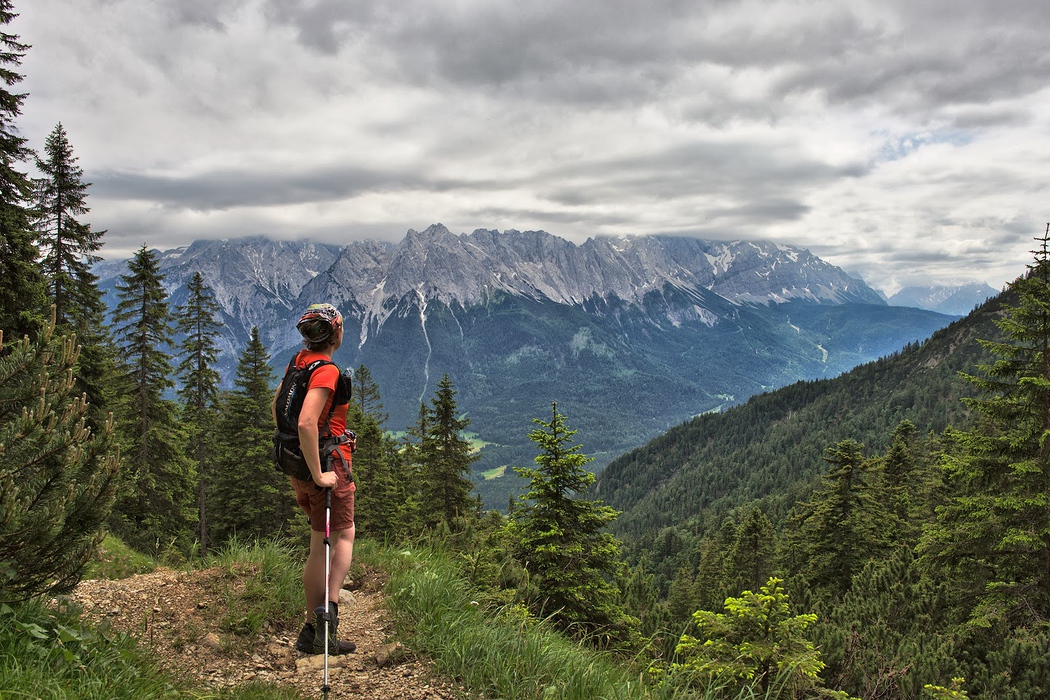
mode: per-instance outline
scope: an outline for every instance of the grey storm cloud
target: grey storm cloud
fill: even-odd
[[[431,179],[406,173],[384,172],[351,167],[309,169],[301,173],[233,169],[213,170],[200,175],[180,176],[104,171],[93,174],[92,195],[109,199],[153,202],[167,208],[204,212],[241,207],[289,205],[343,200],[367,193],[424,189],[442,192],[457,190],[482,191],[496,186],[490,181],[455,180],[444,178]]]
[[[879,101],[905,111],[928,111],[950,105],[966,105],[1027,94],[1044,86],[1050,58],[1045,50],[1045,30],[1050,24],[1050,4],[1040,0],[992,2],[942,0],[933,2],[769,3],[590,0],[573,2],[483,3],[475,6],[427,0],[413,0],[395,5],[324,0],[308,4],[287,0],[268,0],[269,19],[294,27],[302,44],[329,54],[354,41],[390,56],[402,80],[517,92],[530,97],[589,103],[627,101],[672,90],[683,75],[701,66],[778,71],[764,96],[770,100],[815,90],[831,102]],[[727,112],[736,106],[731,98],[721,95]]]
[[[474,0],[147,0],[15,0],[20,37],[32,46],[25,63],[27,102],[21,126],[36,148],[59,119],[65,126],[91,182],[92,225],[109,230],[107,241],[133,240],[152,230],[170,240],[258,233],[338,241],[357,234],[392,239],[440,219],[454,230],[542,227],[573,240],[596,234],[650,233],[772,239],[805,247],[888,288],[910,280],[966,278],[999,284],[1021,270],[1045,218],[1045,164],[1050,154],[1050,55],[1044,48],[1050,5],[1046,0]]]

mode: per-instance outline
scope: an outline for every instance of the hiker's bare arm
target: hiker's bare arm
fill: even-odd
[[[299,414],[298,427],[300,447],[310,469],[313,480],[320,487],[335,487],[338,483],[335,471],[322,474],[318,449],[318,423],[322,412],[332,390],[324,387],[314,387],[308,391]]]

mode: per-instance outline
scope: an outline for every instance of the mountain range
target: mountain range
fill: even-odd
[[[420,232],[410,230],[398,244],[359,240],[343,246],[251,238],[196,242],[187,247],[158,253],[172,305],[184,302],[189,278],[200,270],[222,310],[220,372],[228,384],[252,327],[258,326],[275,368],[282,368],[301,342],[293,323],[307,304],[325,300],[339,307],[347,321],[344,343],[334,359],[344,366],[366,365],[379,384],[392,431],[409,426],[446,372],[458,388],[457,400],[483,450],[477,473],[479,489],[490,506],[503,506],[517,479],[507,467],[528,465],[536,454],[526,436],[535,417],[549,416],[551,402],[556,402],[599,469],[614,457],[697,414],[724,409],[756,394],[803,379],[830,377],[925,338],[952,318],[926,310],[888,305],[873,288],[803,249],[761,241],[714,241],[664,236],[595,237],[579,245],[542,231],[482,230],[455,235],[438,223]],[[115,304],[114,287],[124,263],[112,260],[97,267],[109,305]]]
[[[950,315],[964,316],[990,298],[996,295],[998,291],[986,283],[970,283],[962,285],[906,286],[887,299],[887,304],[899,306],[907,306],[926,309]]]

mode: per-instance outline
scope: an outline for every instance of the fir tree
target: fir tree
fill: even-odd
[[[106,311],[96,276],[90,268],[101,259],[96,253],[101,249],[105,231],[96,231],[88,224],[77,219],[91,211],[86,203],[89,184],[83,181],[83,173],[63,126],[59,123],[45,141],[44,158],[36,158],[37,168],[45,177],[34,180],[35,207],[32,213],[39,240],[44,276],[50,301],[55,307],[57,324],[61,330],[73,329],[81,349],[76,375],[79,389],[86,394],[90,407],[89,424],[97,429],[103,424],[109,412],[107,386],[113,379],[115,351],[104,317]]]
[[[528,603],[536,614],[551,618],[561,628],[579,635],[600,635],[599,639],[627,639],[633,623],[616,604],[620,593],[611,581],[622,565],[618,542],[607,529],[618,513],[609,506],[580,497],[596,479],[584,466],[591,459],[581,453],[581,445],[569,445],[577,431],[568,428],[565,418],[552,403],[552,421],[533,420],[539,426],[528,434],[539,450],[535,468],[515,468],[516,472],[530,482],[529,490],[521,499],[521,506],[515,510],[512,519],[516,557],[531,578]]]
[[[77,397],[72,371],[78,355],[73,338],[54,336],[54,324],[50,324],[34,342],[27,337],[5,345],[0,331],[0,520],[0,602],[68,591],[75,585],[100,538],[99,533],[113,501],[118,461],[111,425],[94,434],[85,422],[86,406],[83,397]]]
[[[220,308],[199,271],[194,273],[188,285],[188,297],[186,303],[178,308],[176,330],[185,336],[180,346],[182,359],[177,371],[184,384],[179,393],[185,403],[185,412],[191,445],[195,447],[198,487],[198,516],[200,552],[202,559],[206,556],[208,544],[207,533],[206,496],[208,471],[206,465],[209,456],[211,437],[210,428],[214,423],[220,376],[213,366],[219,355],[214,333],[224,324],[219,320]]]
[[[859,571],[869,559],[887,548],[879,526],[884,520],[885,514],[872,489],[869,472],[870,465],[864,458],[861,445],[853,440],[843,440],[825,452],[825,460],[831,467],[821,479],[821,486],[810,501],[801,505],[789,537],[790,544],[801,553],[802,573],[810,586],[839,595],[849,590],[853,574]]]
[[[1017,306],[1004,305],[1004,315],[997,323],[1003,337],[1000,342],[980,341],[997,358],[992,364],[979,366],[980,375],[965,375],[967,380],[983,392],[985,397],[966,400],[979,417],[978,426],[970,431],[954,431],[952,437],[963,449],[948,456],[946,469],[957,490],[953,500],[940,510],[940,528],[930,529],[923,548],[928,557],[951,572],[951,578],[960,584],[963,595],[977,597],[972,620],[981,625],[1025,626],[1050,622],[1050,439],[1050,295],[1050,227],[1049,223],[1026,275],[1008,286]]]
[[[274,427],[271,406],[276,378],[269,364],[269,356],[260,339],[258,327],[253,327],[248,345],[238,361],[234,390],[223,397],[215,439],[216,454],[208,497],[209,523],[213,541],[222,543],[234,536],[268,538],[286,531],[296,509],[288,477],[274,469],[273,448]]]
[[[0,90],[0,331],[4,331],[12,342],[23,335],[35,335],[44,324],[45,287],[37,259],[38,253],[27,207],[32,195],[32,182],[20,168],[33,156],[25,138],[19,135],[16,122],[27,94],[10,90],[24,78],[17,70],[29,46],[19,42],[19,36],[3,30],[17,17],[11,0],[0,0],[0,82],[4,83]]]
[[[36,158],[37,169],[45,176],[34,181],[36,200],[35,216],[40,246],[43,255],[42,264],[51,300],[55,307],[58,326],[73,325],[79,309],[98,307],[101,296],[96,285],[97,278],[90,273],[90,266],[101,258],[96,254],[101,248],[104,231],[93,231],[90,225],[77,219],[90,211],[86,203],[88,184],[83,181],[83,173],[63,127],[59,122],[45,141],[44,158]]]
[[[454,385],[446,373],[438,384],[429,414],[427,438],[422,444],[423,473],[422,477],[424,496],[422,504],[425,523],[432,528],[441,522],[455,529],[457,520],[478,511],[477,502],[471,498],[473,484],[468,477],[471,465],[480,456],[473,454],[470,443],[460,435],[469,425],[469,419],[458,417]]]
[[[726,575],[727,557],[737,539],[737,526],[732,519],[727,518],[723,522],[716,535],[705,539],[700,546],[700,556],[696,580],[696,598],[693,608],[688,615],[697,609],[713,610],[721,608],[727,596],[740,590],[731,590],[725,585]]]
[[[752,506],[736,532],[736,538],[725,562],[725,571],[723,577],[723,588],[731,591],[756,590],[767,581],[773,570],[773,558],[776,540],[775,531],[772,524],[763,512],[757,506]]]
[[[373,379],[370,370],[362,363],[354,372],[354,393],[363,415],[371,416],[381,430],[389,417],[384,411],[378,384]]]
[[[165,391],[173,387],[171,362],[164,348],[170,345],[172,338],[170,317],[157,256],[143,246],[128,263],[129,272],[121,276],[116,288],[119,300],[114,316],[116,339],[124,354],[123,394],[121,408],[122,426],[128,445],[125,456],[129,461],[114,511],[114,527],[128,541],[142,547],[173,541],[185,533],[192,479],[179,446],[180,437],[173,404],[163,397]]]
[[[423,503],[425,496],[423,477],[427,455],[432,453],[430,431],[430,415],[425,404],[420,402],[417,422],[407,427],[401,449],[393,455],[391,463],[395,473],[399,475],[398,488],[402,505],[401,516],[401,523],[407,532],[415,532],[423,527]]]
[[[777,697],[800,698],[814,697],[822,684],[818,674],[824,667],[820,654],[805,636],[805,631],[817,618],[812,614],[794,615],[779,579],[772,578],[756,593],[746,590],[738,597],[730,597],[725,602],[725,612],[696,611],[693,617],[699,632],[699,636],[683,635],[676,652],[684,661],[672,665],[671,673],[685,675],[703,687],[713,681],[724,687],[741,689],[757,687],[759,697],[770,697],[770,691],[777,687]]]
[[[394,469],[396,464],[393,454],[396,450],[396,444],[385,435],[376,416],[363,412],[359,402],[353,402],[347,414],[347,426],[355,430],[357,437],[357,448],[353,456],[354,479],[358,486],[356,499],[358,515],[354,517],[359,534],[380,540],[392,539],[402,531],[403,494],[399,490]],[[375,408],[379,399],[377,388],[373,400],[365,404]],[[363,386],[358,382],[354,390]]]

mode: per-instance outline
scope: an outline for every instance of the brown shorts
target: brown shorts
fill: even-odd
[[[346,469],[336,460],[335,469],[338,479],[338,485],[332,489],[330,530],[335,531],[348,530],[354,523],[354,497],[356,486],[347,475]],[[301,481],[291,477],[291,482],[295,490],[296,501],[308,517],[312,531],[325,532],[325,496],[324,489],[319,487],[312,481]]]

